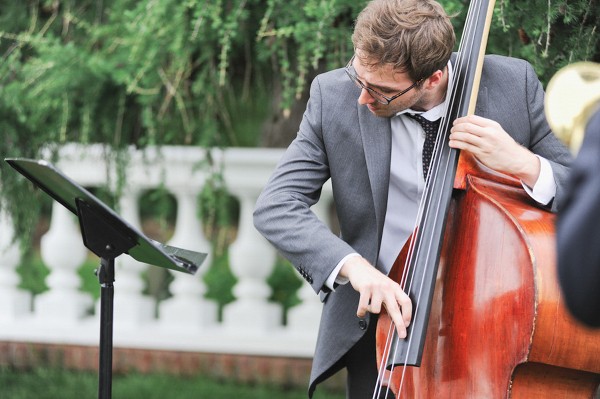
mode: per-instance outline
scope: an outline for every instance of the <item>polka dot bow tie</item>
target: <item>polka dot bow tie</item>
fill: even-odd
[[[410,117],[417,121],[422,127],[425,133],[425,141],[422,154],[423,168],[424,177],[426,180],[428,173],[429,167],[431,160],[435,144],[435,140],[437,135],[441,118],[434,121],[431,121],[425,118],[418,114],[406,114]]]

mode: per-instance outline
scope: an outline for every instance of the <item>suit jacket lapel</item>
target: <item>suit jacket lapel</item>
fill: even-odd
[[[389,118],[377,117],[372,114],[366,106],[358,106],[359,121],[368,174],[372,193],[379,239],[380,241],[381,237],[387,204],[387,200],[390,176],[391,148],[391,124]]]
[[[485,117],[485,112],[487,104],[488,94],[487,87],[485,86],[483,81],[480,81],[480,84],[477,96],[477,101],[475,110],[475,114],[481,116]],[[451,58],[451,63],[455,68],[456,63],[457,53],[452,53]]]
[[[485,117],[485,112],[487,104],[488,96],[488,90],[486,86],[483,86],[483,81],[480,85],[478,93],[476,106],[475,110],[475,114],[480,116]]]

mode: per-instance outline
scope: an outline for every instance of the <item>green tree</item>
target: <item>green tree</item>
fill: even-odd
[[[367,1],[345,0],[36,0],[19,1],[0,0],[0,133],[0,155],[36,157],[41,148],[72,141],[84,143],[105,142],[118,149],[129,145],[179,144],[211,147],[247,145],[285,146],[296,133],[297,122],[303,111],[308,84],[314,75],[323,69],[344,66],[353,51],[350,39],[354,18]],[[498,0],[495,6],[495,14],[487,51],[525,58],[533,64],[542,81],[546,82],[562,66],[578,60],[600,60],[598,25],[600,14],[597,0]],[[29,224],[26,219],[37,202],[29,187],[1,162],[0,168],[0,197],[13,199],[1,202],[16,216],[20,232]],[[459,35],[469,2],[464,0],[441,0],[449,13],[459,13],[453,20]]]

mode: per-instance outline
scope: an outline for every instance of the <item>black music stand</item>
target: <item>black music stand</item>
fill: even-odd
[[[47,161],[18,158],[5,158],[6,162],[54,199],[78,216],[84,245],[101,259],[97,275],[101,287],[100,318],[99,382],[98,399],[110,399],[112,394],[112,363],[114,288],[113,284],[115,280],[114,259],[124,253],[143,263],[191,274],[195,273],[208,254],[186,250],[170,246],[151,240],[128,223],[91,193],[69,178]]]

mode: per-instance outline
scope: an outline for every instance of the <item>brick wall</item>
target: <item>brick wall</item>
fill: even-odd
[[[297,358],[185,352],[119,348],[113,348],[113,374],[132,372],[149,373],[165,373],[177,375],[204,375],[209,377],[227,379],[244,383],[266,383],[274,385],[290,387],[307,387],[310,373],[311,359]],[[8,366],[18,369],[26,369],[36,367],[63,368],[72,370],[91,371],[98,371],[98,347],[70,345],[57,345],[11,342],[0,342],[0,367]],[[342,372],[338,374],[323,384],[331,389],[343,389],[346,380]]]

